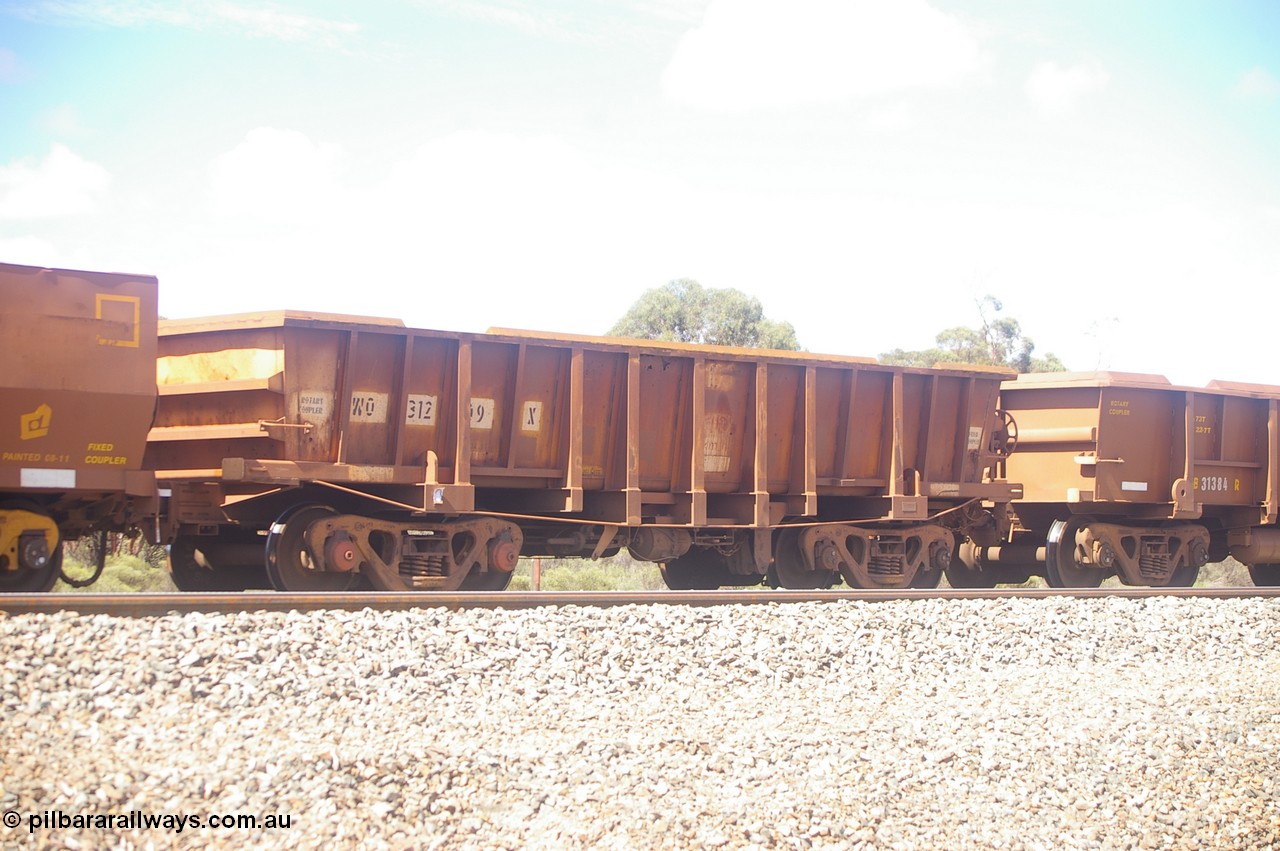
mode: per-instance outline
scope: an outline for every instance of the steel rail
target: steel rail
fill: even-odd
[[[442,608],[456,610],[471,608],[522,609],[557,606],[574,606],[599,608],[633,605],[668,605],[702,607],[732,605],[762,605],[807,602],[833,603],[846,601],[961,600],[1082,598],[1201,598],[1216,599],[1280,597],[1280,588],[1243,587],[1159,588],[1091,588],[1087,589],[1015,588],[947,590],[934,589],[793,591],[777,590],[554,592],[390,593],[378,592],[324,593],[251,592],[204,593],[122,593],[0,594],[0,613],[17,614],[69,612],[137,617],[196,612],[359,610],[366,608],[389,611]]]

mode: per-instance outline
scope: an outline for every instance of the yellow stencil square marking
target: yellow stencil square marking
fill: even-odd
[[[102,345],[138,348],[140,344],[140,297],[111,295],[100,293],[96,295],[96,319],[120,323],[132,329],[130,334],[117,338],[99,335],[97,342]]]

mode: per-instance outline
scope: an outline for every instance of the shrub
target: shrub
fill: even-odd
[[[173,592],[178,590],[171,580],[167,568],[167,554],[164,547],[148,544],[140,538],[130,539],[112,535],[108,540],[109,551],[102,576],[95,582],[83,588],[76,588],[59,579],[52,588],[54,592],[127,593],[134,592]],[[86,538],[66,544],[63,551],[63,572],[74,579],[86,579],[92,575],[97,557],[96,540]]]
[[[626,555],[620,555],[600,560],[580,559],[539,559],[541,572],[540,589],[550,591],[572,591],[655,590],[665,587],[658,565],[646,562],[638,562]],[[507,590],[518,591],[532,590],[533,585],[533,571],[535,559],[525,558],[520,561]]]

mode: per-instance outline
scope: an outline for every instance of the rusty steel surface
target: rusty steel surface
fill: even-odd
[[[1002,576],[1041,573],[1054,585],[1091,585],[1114,573],[1130,584],[1190,585],[1203,565],[1233,556],[1247,565],[1257,585],[1280,584],[1280,536],[1275,528],[1280,502],[1280,387],[1215,381],[1204,387],[1175,386],[1159,375],[1099,372],[1023,375],[1002,385],[1000,407],[1016,424],[1016,451],[1006,460],[1006,475],[1024,484],[1023,497],[1011,505],[1016,516],[1011,557]],[[1003,562],[996,549],[964,549],[965,564],[981,570]],[[1026,557],[1036,547],[1045,547],[1031,568]]]
[[[85,490],[124,490],[128,486],[145,486],[142,459],[156,397],[153,367],[156,351],[157,281],[153,277],[64,270],[0,264],[0,437],[0,490],[50,492]]]
[[[342,580],[324,574],[355,569],[382,590],[497,590],[505,584],[498,556],[600,557],[628,547],[636,558],[660,563],[671,588],[757,584],[775,559],[773,532],[785,525],[828,524],[826,536],[786,540],[784,585],[819,588],[837,573],[858,587],[908,587],[924,574],[935,583],[957,535],[979,526],[990,535],[998,522],[982,505],[1002,505],[1021,490],[996,474],[1001,458],[995,404],[1006,370],[950,365],[932,370],[882,365],[864,358],[502,330],[480,334],[411,329],[390,320],[285,312],[161,324],[157,368],[160,402],[146,462],[171,489],[165,531],[199,559],[226,546],[209,536],[233,523],[253,532],[279,528],[267,541],[272,584],[282,591],[316,590]],[[506,518],[485,538],[456,518],[476,515]],[[325,512],[324,534],[285,526],[310,524]],[[201,571],[185,567],[174,572],[199,581]],[[639,531],[666,527],[681,531],[638,536]]]
[[[390,321],[285,312],[257,317],[162,324],[159,362],[160,406],[148,461],[166,480],[217,480],[244,492],[319,479],[369,490],[430,514],[494,509],[543,516],[567,515],[635,526],[646,522],[767,528],[785,516],[814,517],[824,497],[847,499],[846,515],[922,521],[931,515],[929,502],[1009,497],[1010,487],[983,478],[991,463],[992,412],[1003,371],[958,367],[932,371],[884,366],[858,358],[503,331],[486,335],[404,329]]]
[[[488,608],[514,610],[553,606],[606,607],[648,605],[704,607],[734,605],[770,605],[807,602],[832,603],[852,601],[875,602],[926,600],[968,600],[1092,598],[1200,598],[1205,599],[1280,598],[1280,588],[1203,587],[1199,588],[985,589],[978,590],[802,591],[774,591],[544,592],[496,592],[407,594],[368,592],[325,594],[265,592],[207,593],[156,593],[0,594],[0,612],[11,614],[70,611],[85,614],[107,614],[123,616],[155,616],[170,613],[263,611],[384,610]]]
[[[97,531],[123,531],[156,512],[158,498],[154,475],[143,467],[145,442],[156,403],[155,363],[158,284],[153,277],[0,264],[0,591],[48,590],[60,572],[62,543]]]
[[[1000,405],[1017,420],[1018,449],[1008,461],[1007,475],[1024,483],[1023,502],[1069,503],[1086,508],[1089,504],[1156,505],[1167,519],[1196,519],[1207,513],[1230,514],[1239,526],[1276,523],[1280,480],[1280,431],[1276,431],[1280,388],[1215,382],[1203,388],[1174,386],[1160,376],[1119,373],[1029,374],[1003,385]]]

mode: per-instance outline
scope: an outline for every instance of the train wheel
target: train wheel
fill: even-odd
[[[1193,564],[1186,564],[1181,567],[1175,569],[1165,587],[1190,587],[1194,585],[1198,577],[1200,568]]]
[[[1280,564],[1260,564],[1247,566],[1254,585],[1260,587],[1271,587],[1280,586]]]
[[[926,589],[935,589],[939,586],[947,567],[956,560],[956,556],[959,544],[953,542],[950,546],[941,540],[932,542],[929,546],[927,559],[912,578],[909,584],[911,588]]]
[[[169,568],[172,581],[180,590],[188,592],[240,591],[250,588],[271,587],[264,569],[264,539],[253,533],[223,531],[216,536],[178,535],[169,548]]]
[[[519,563],[519,554],[522,543],[522,536],[517,528],[500,531],[489,538],[485,545],[487,552],[487,557],[485,561],[486,570],[481,570],[481,564],[475,564],[457,588],[461,591],[478,591],[493,592],[506,590]]]
[[[935,589],[940,585],[944,572],[944,568],[938,568],[926,567],[917,571],[910,583],[910,587],[920,589]]]
[[[63,560],[63,548],[60,533],[55,546],[49,547],[45,533],[20,534],[14,542],[12,553],[0,552],[0,558],[5,562],[0,567],[0,593],[43,593],[52,589],[60,573]],[[48,531],[53,534],[56,529],[48,515],[36,506],[22,502],[0,504],[0,511],[13,510],[37,515],[36,526],[48,526]]]
[[[220,587],[219,582],[220,577],[199,547],[198,536],[178,535],[169,546],[168,559],[170,578],[178,589],[185,592],[205,592],[219,590],[236,590]]]
[[[1067,521],[1055,521],[1050,528],[1046,542],[1046,577],[1050,586],[1061,588],[1084,588],[1100,586],[1105,576],[1102,570],[1079,566],[1075,559],[1076,532],[1082,524],[1079,519],[1073,518]]]
[[[46,564],[38,568],[20,568],[17,572],[0,571],[0,593],[41,593],[50,591],[58,579],[63,561],[63,551],[61,540],[56,549],[49,554]]]
[[[965,587],[995,587],[1000,584],[995,571],[982,571],[965,563],[977,561],[977,557],[973,556],[974,545],[968,541],[961,541],[946,570],[947,584],[958,589],[965,589]]]
[[[328,506],[304,505],[288,510],[272,526],[266,542],[266,569],[269,580],[276,590],[298,592],[337,592],[350,590],[356,586],[362,576],[357,571],[343,572],[327,572],[316,568],[316,560],[305,544],[305,532],[313,522],[338,513]]]
[[[513,573],[497,570],[481,571],[474,568],[467,576],[459,587],[460,591],[468,592],[473,591],[504,591],[510,583]]]
[[[779,532],[774,557],[774,576],[781,587],[792,589],[828,589],[837,583],[838,577],[836,571],[819,569],[809,570],[806,564],[800,543],[801,530],[787,527]]]
[[[60,540],[58,546],[47,555],[42,566],[23,565],[16,570],[0,569],[0,593],[41,593],[50,591],[57,581],[63,560],[63,548]]]
[[[694,549],[679,557],[659,565],[664,582],[670,590],[717,590],[725,583],[727,567],[719,554],[706,550]]]

